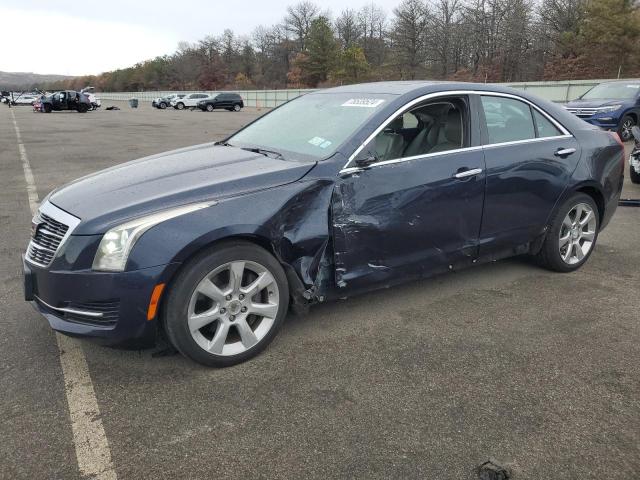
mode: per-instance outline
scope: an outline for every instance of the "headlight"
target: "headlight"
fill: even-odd
[[[621,106],[623,105],[613,105],[609,106],[601,107],[597,109],[599,113],[607,113],[616,111],[623,107]]]
[[[188,205],[171,209],[136,219],[118,226],[105,233],[100,243],[94,259],[92,268],[95,270],[106,271],[124,271],[129,254],[138,239],[150,228],[162,222],[215,204],[217,202],[208,202]]]

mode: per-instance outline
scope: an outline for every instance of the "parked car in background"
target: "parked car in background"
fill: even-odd
[[[593,251],[600,231],[609,223],[616,209],[623,184],[624,148],[617,135],[586,124],[556,105],[520,91],[487,84],[408,82],[383,82],[339,87],[303,95],[273,110],[222,141],[184,148],[131,162],[79,179],[48,194],[32,221],[32,236],[23,261],[25,295],[57,331],[114,345],[153,344],[160,328],[181,353],[208,366],[229,366],[256,356],[275,336],[292,304],[299,312],[314,304],[515,255],[533,255],[548,269],[568,273],[583,266]]]
[[[41,98],[41,111],[45,113],[49,113],[53,111],[57,111],[74,110],[80,113],[84,113],[93,108],[88,96],[82,93],[75,91],[65,90],[67,91],[60,91]]]
[[[632,129],[632,134],[634,138],[635,142],[634,148],[631,153],[629,161],[630,165],[630,178],[632,182],[636,184],[640,184],[640,127],[634,126]]]
[[[594,125],[607,130],[616,131],[624,142],[632,139],[631,127],[638,124],[640,117],[640,81],[613,81],[599,84],[577,99],[566,104],[565,107],[569,112]]]
[[[172,100],[178,100],[184,98],[187,94],[179,94],[173,93],[175,94],[170,94],[164,97],[159,97],[152,100],[152,106],[156,108],[162,109],[166,109],[170,105]]]
[[[101,99],[95,95],[95,88],[91,86],[88,86],[84,88],[79,92],[87,96],[91,105],[90,110],[95,110],[101,107]]]
[[[39,96],[32,94],[19,94],[21,95],[14,96],[14,98],[12,102],[10,102],[14,105],[22,106],[23,105],[27,105],[32,106],[35,102],[39,100]]]
[[[204,99],[209,98],[209,95],[205,93],[191,93],[193,94],[188,94],[181,98],[171,100],[171,106],[179,110],[186,108],[190,108],[192,109],[196,108],[198,102]]]
[[[236,93],[221,93],[210,97],[197,103],[197,107],[204,111],[208,111],[211,112],[216,109],[224,109],[238,112],[245,106],[240,95]]]

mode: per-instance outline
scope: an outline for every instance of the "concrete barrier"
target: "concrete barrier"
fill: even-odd
[[[568,81],[520,82],[498,84],[526,91],[555,102],[565,102],[577,98],[594,86],[607,80],[570,80]],[[317,89],[283,89],[281,90],[233,90],[242,96],[245,106],[252,107],[274,107],[303,94],[315,91]],[[132,98],[136,98],[142,102],[150,102],[155,98],[165,96],[171,93],[193,93],[197,91],[143,91],[145,92],[104,92],[96,94],[104,101],[115,100],[127,101]],[[213,95],[222,91],[198,91]]]

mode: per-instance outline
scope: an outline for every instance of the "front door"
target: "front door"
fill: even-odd
[[[358,157],[376,159],[371,165],[362,169],[346,168],[337,184],[332,203],[332,213],[336,283],[339,289],[356,290],[378,284],[390,284],[471,263],[477,256],[485,184],[483,152],[479,146],[479,129],[476,121],[471,121],[468,97],[448,97],[419,104],[392,120],[367,144]]]

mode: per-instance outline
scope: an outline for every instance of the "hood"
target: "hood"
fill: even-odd
[[[283,185],[300,179],[314,167],[316,163],[276,159],[233,147],[217,146],[210,143],[164,153],[129,162],[79,179],[53,192],[49,197],[49,201],[64,210],[80,218],[81,222],[73,234],[99,234],[128,219],[180,205],[220,198]]]
[[[566,107],[573,108],[594,108],[607,106],[612,105],[625,104],[629,100],[619,99],[591,99],[587,100],[577,99],[572,101],[565,104]]]

